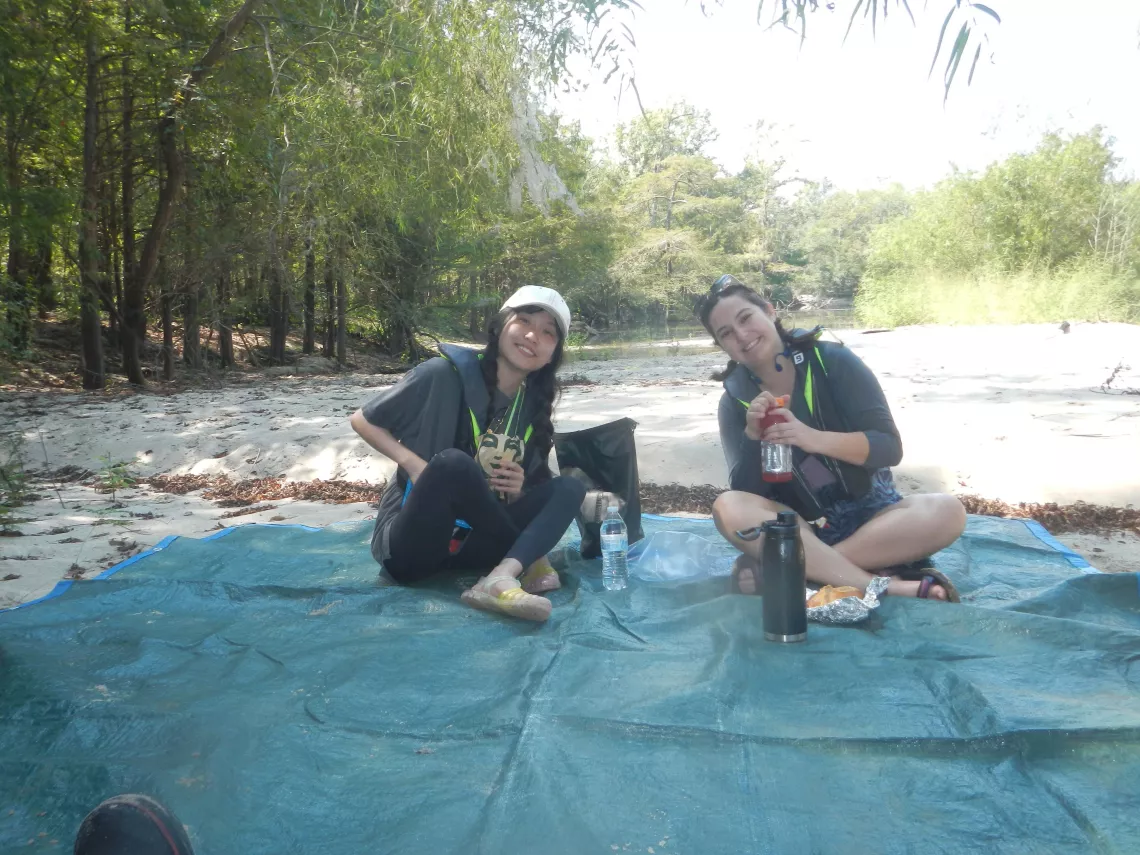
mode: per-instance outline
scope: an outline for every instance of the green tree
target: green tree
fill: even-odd
[[[987,269],[1013,273],[1025,269],[1051,271],[1093,252],[1101,239],[1097,228],[1106,228],[1115,158],[1099,127],[1089,132],[1068,137],[1049,133],[1032,153],[1015,156],[993,165],[980,175],[956,174],[939,185],[935,190],[915,196],[911,215],[890,221],[873,235],[868,266],[878,276],[928,269],[957,274]],[[1127,223],[1117,217],[1121,228]]]
[[[712,125],[710,113],[682,102],[665,108],[647,111],[627,124],[618,126],[614,133],[614,141],[622,163],[630,175],[638,176],[651,171],[661,162],[673,156],[703,157],[707,145],[717,139],[718,134]]]
[[[872,234],[878,226],[908,214],[911,209],[910,195],[899,184],[883,190],[866,190],[854,192],[832,192],[824,185],[818,193],[806,192],[797,199],[797,205],[807,208],[803,232],[796,240],[797,248],[808,261],[799,288],[832,297],[851,297],[864,275]]]

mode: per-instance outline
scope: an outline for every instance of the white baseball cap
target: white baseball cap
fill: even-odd
[[[571,314],[567,304],[562,296],[555,290],[544,286],[526,285],[514,292],[501,307],[501,311],[531,307],[543,308],[553,316],[560,330],[563,340],[568,336],[571,319]]]

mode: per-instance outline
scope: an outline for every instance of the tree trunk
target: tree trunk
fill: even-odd
[[[29,343],[30,313],[24,241],[24,230],[22,194],[22,168],[16,131],[13,98],[7,111],[6,132],[8,219],[8,253],[6,269],[6,280],[0,294],[6,307],[6,317],[11,332],[13,349],[23,351]],[[5,92],[9,91],[11,87],[6,85]]]
[[[221,61],[233,40],[244,27],[262,0],[245,0],[242,6],[224,26],[203,57],[194,63],[190,72],[182,78],[180,87],[158,124],[157,134],[166,168],[166,182],[161,186],[155,214],[144,241],[136,275],[132,284],[133,295],[127,301],[136,300],[139,307],[143,306],[143,296],[155,277],[163,244],[186,176],[186,164],[178,145],[177,132],[181,118],[180,113],[187,94],[197,88],[210,70]],[[145,329],[145,319],[139,325],[138,329]]]
[[[304,254],[304,344],[301,350],[305,353],[313,353],[315,346],[315,338],[317,322],[317,287],[315,265],[312,259],[312,241],[306,241],[309,245]]]
[[[230,271],[226,270],[219,276],[218,283],[219,345],[221,365],[223,369],[234,366],[233,341],[231,319],[229,314],[230,286]]]
[[[163,379],[169,381],[173,379],[174,373],[173,294],[166,272],[165,263],[160,262],[158,272],[158,283],[161,290],[161,307],[163,338],[162,360],[163,368]]]
[[[99,59],[96,46],[94,25],[89,12],[85,50],[86,72],[86,98],[84,122],[83,181],[84,190],[79,237],[79,255],[81,280],[80,317],[82,344],[82,384],[85,389],[102,389],[105,385],[101,326],[99,308],[100,275],[98,237],[99,199],[99,178],[97,170],[97,147],[98,111],[97,96],[98,80],[97,76]]]
[[[268,318],[272,310],[268,300],[270,290],[269,283],[269,268],[267,264],[260,264],[254,291],[252,303],[256,317],[259,319],[264,316]],[[272,323],[272,317],[269,322]]]
[[[337,277],[337,358],[338,366],[343,367],[346,363],[347,338],[346,325],[347,301],[347,291],[343,277]]]
[[[416,362],[420,354],[415,327],[417,302],[426,296],[433,277],[433,256],[434,236],[431,227],[418,221],[403,239],[394,279],[396,296],[387,324],[390,346],[393,353],[403,355],[411,361]]]
[[[91,390],[105,388],[105,379],[103,363],[102,330],[97,296],[92,286],[84,284],[80,296],[80,324],[82,344],[81,372],[83,388]],[[87,275],[83,274],[83,279],[87,280]]]
[[[122,60],[122,118],[121,127],[122,145],[121,212],[123,291],[122,307],[124,326],[121,342],[124,373],[132,384],[143,385],[144,379],[141,363],[141,352],[146,334],[145,307],[145,293],[138,280],[135,243],[133,145],[133,84],[130,52]],[[124,0],[124,31],[129,41],[132,25],[132,10],[130,0]]]
[[[324,286],[326,298],[325,335],[323,354],[324,358],[332,358],[335,351],[337,337],[335,283],[333,265],[333,255],[330,251],[326,253],[324,273]]]
[[[123,313],[123,295],[122,264],[121,255],[118,250],[117,246],[116,235],[112,232],[111,239],[111,268],[113,272],[114,282],[114,294],[110,295],[114,302],[117,317],[122,319]]]
[[[186,287],[183,297],[183,362],[192,368],[201,368],[200,335],[200,282],[192,272]]]
[[[304,341],[300,350],[308,356],[314,349],[314,336],[316,331],[317,321],[317,263],[312,254],[312,210],[310,206],[307,212],[306,223],[306,235],[304,235]]]
[[[108,311],[108,330],[111,347],[117,347],[120,339],[118,304],[115,300],[115,285],[113,281],[114,263],[114,229],[111,211],[110,194],[108,185],[105,181],[100,183],[99,196],[100,201],[99,236],[99,256],[101,264],[101,274],[99,278],[102,291],[102,300]],[[100,159],[97,167],[98,173],[103,173],[104,165]]]
[[[269,305],[270,345],[269,360],[271,364],[280,365],[284,363],[285,349],[285,332],[287,328],[287,310],[286,299],[282,285],[280,267],[276,257],[275,246],[271,246],[270,261],[268,274],[269,280]]]
[[[38,314],[41,320],[46,319],[49,313],[57,307],[57,297],[55,292],[52,271],[52,254],[53,250],[51,234],[46,234],[39,239],[36,252],[32,260],[32,265],[29,275],[29,281],[35,293]]]

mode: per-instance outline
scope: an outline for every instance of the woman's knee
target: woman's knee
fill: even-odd
[[[947,494],[923,494],[909,497],[905,501],[916,514],[913,520],[915,525],[919,526],[928,549],[932,551],[937,551],[950,545],[963,533],[966,523],[966,512],[961,502],[954,496]]]
[[[714,520],[719,526],[734,529],[752,526],[768,519],[774,518],[777,512],[786,509],[778,504],[754,494],[742,491],[728,491],[719,495],[714,502],[712,512]]]
[[[585,499],[587,488],[584,482],[576,478],[567,476],[555,476],[554,481],[554,488],[557,495],[565,497],[566,501],[575,507],[579,507]]]
[[[964,531],[967,520],[965,508],[957,497],[947,494],[938,494],[930,497],[933,505],[934,516],[938,523],[937,528],[944,541],[944,546],[954,542]]]
[[[468,464],[475,464],[476,462],[472,456],[457,448],[449,448],[435,454],[428,464],[437,467],[453,468],[460,467],[466,468]]]
[[[449,479],[468,477],[476,475],[482,478],[482,471],[478,463],[472,456],[457,448],[452,448],[439,452],[432,457],[424,471],[433,473]]]

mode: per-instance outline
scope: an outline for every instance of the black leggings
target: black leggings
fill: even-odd
[[[511,504],[500,502],[489,487],[481,467],[474,458],[457,449],[448,449],[434,456],[422,472],[391,527],[389,535],[389,556],[383,566],[396,581],[407,585],[444,570],[482,570],[492,568],[506,558],[515,558],[526,568],[552,549],[572,522],[585,497],[585,486],[576,479],[558,476],[527,491]],[[448,550],[456,519],[465,520],[472,528],[459,552],[452,557]]]

